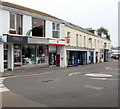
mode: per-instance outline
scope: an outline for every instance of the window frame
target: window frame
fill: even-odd
[[[44,19],[41,19],[36,17],[32,17],[32,27],[38,27],[41,25],[44,27],[42,27],[42,36],[36,36],[39,37],[45,37],[45,25],[46,23]],[[42,22],[41,24],[39,23],[40,25],[36,24],[34,24],[34,22],[36,19],[36,22]],[[37,26],[35,26],[35,25],[36,25]]]
[[[52,26],[52,38],[60,38],[60,24],[58,23],[54,23],[53,21]],[[57,32],[58,37],[54,37],[53,32]],[[53,24],[54,26],[56,28],[53,28]],[[59,29],[57,28],[58,26],[59,24]]]
[[[16,25],[17,21],[16,22],[17,18],[16,20],[16,15],[17,14],[13,13],[10,12],[9,16],[10,14],[10,21],[11,19],[11,15],[14,15],[15,22],[14,20],[15,26],[14,24],[15,28],[11,28],[11,21],[10,23],[10,27],[9,25],[10,30],[16,31],[16,29],[17,23]]]

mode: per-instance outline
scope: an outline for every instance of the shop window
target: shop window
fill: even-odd
[[[22,55],[21,50],[21,45],[14,45],[14,67],[18,67],[21,66],[21,53]]]
[[[40,45],[42,46],[38,45],[37,48],[37,55],[36,60],[37,64],[41,64],[48,63],[48,50],[47,46],[44,46]]]
[[[4,69],[7,69],[8,67],[8,44],[4,44]]]
[[[36,64],[36,49],[35,45],[23,45],[22,48],[22,63],[23,65],[27,65]]]
[[[60,36],[60,24],[52,23],[52,30],[53,38],[59,38]]]
[[[32,32],[32,36],[34,36],[45,37],[45,33],[44,35],[45,31],[45,25],[44,27],[45,23],[44,20],[40,20],[40,19],[33,18],[32,21],[32,28],[33,26]]]
[[[48,63],[48,47],[47,46],[37,45],[23,45],[22,48],[22,64],[25,65],[39,64],[43,64]]]
[[[22,24],[23,20],[22,15],[10,13],[10,29],[9,33],[12,34],[17,34],[21,35],[22,33]]]

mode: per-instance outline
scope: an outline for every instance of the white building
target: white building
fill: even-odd
[[[90,64],[109,61],[108,60],[109,55],[110,56],[111,45],[111,41],[105,38],[106,37],[101,37],[97,36],[97,33],[91,33],[88,31],[78,26],[57,18],[55,17],[42,12],[31,9],[10,3],[6,2],[0,2],[0,28],[0,41],[0,72],[4,72],[4,70],[10,69],[10,70],[27,68],[36,67],[40,67],[52,65],[57,65],[61,67],[65,67],[69,66]]]
[[[59,19],[45,13],[44,13],[34,10],[20,6],[12,4],[13,3],[4,2],[0,2],[0,28],[0,35],[1,39],[0,48],[0,72],[4,72],[5,69],[10,69],[10,70],[29,67],[43,66],[56,65],[64,66],[63,59],[61,61],[62,55],[62,53],[64,49],[65,42],[64,33],[64,26]]]
[[[120,55],[120,47],[112,47],[111,51],[111,55],[114,56]]]

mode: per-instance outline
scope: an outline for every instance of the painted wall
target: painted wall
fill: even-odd
[[[4,34],[9,33],[10,23],[10,18],[9,11],[3,10],[2,11],[2,34]]]
[[[31,16],[23,15],[23,35],[26,35],[27,31],[31,29],[32,27],[32,17]]]
[[[67,60],[66,55],[67,57],[65,46],[61,46],[60,49],[60,67],[67,67]]]
[[[0,5],[0,25],[2,25],[2,10]],[[2,34],[2,28],[0,28],[0,37]]]
[[[96,61],[96,52],[98,52],[98,61],[99,63],[101,58],[102,52],[100,52],[104,49],[108,49],[111,50],[111,41],[105,38],[104,38],[97,36],[96,36],[89,34],[79,31],[76,29],[66,26],[65,27],[65,37],[67,37],[67,32],[70,32],[70,41],[69,45],[67,42],[66,45],[67,46],[72,46],[76,47],[77,45],[76,33],[77,35],[78,33],[78,47],[86,48],[90,49],[94,49],[94,64]],[[104,43],[108,44],[106,46],[106,48],[104,48]],[[89,40],[91,37],[91,41]],[[89,57],[89,52],[88,55]],[[102,61],[103,63],[103,58]],[[96,43],[95,41],[96,39]]]
[[[64,27],[65,29],[64,24],[60,24],[60,39],[65,39],[64,32]]]
[[[3,43],[1,44],[0,45],[0,72],[4,72],[4,56],[3,58],[4,54],[4,47]]]
[[[52,22],[47,20],[46,19],[45,26],[45,31],[46,29],[45,33],[45,37],[48,38],[52,38]]]

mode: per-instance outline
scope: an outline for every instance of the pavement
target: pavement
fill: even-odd
[[[2,77],[7,77],[16,76],[29,75],[33,74],[34,75],[42,73],[48,73],[53,72],[64,71],[68,70],[71,71],[79,67],[80,68],[82,68],[88,66],[94,66],[100,64],[104,64],[102,63],[95,63],[97,64],[92,64],[82,65],[70,67],[64,67],[64,68],[57,66],[42,67],[32,68],[20,69],[16,69],[12,71],[8,70],[6,70],[6,71],[2,73]],[[107,63],[106,61],[105,63]]]
[[[4,101],[2,105],[4,106],[5,103],[5,107],[14,107],[12,106],[17,107],[27,107],[29,104],[29,107],[47,107],[44,105],[39,103],[32,100],[26,98],[22,96],[16,94],[10,91],[6,92],[1,93],[5,96],[3,97],[2,98],[3,101],[7,99],[7,100],[6,104]]]
[[[48,71],[52,71],[60,69],[62,69],[62,68],[55,66],[53,67],[46,67],[40,68],[42,67],[35,68],[31,68],[27,69],[29,68],[23,69],[18,69],[20,70],[17,69],[12,71],[8,70],[6,70],[6,71],[2,73],[2,77],[7,77],[16,76],[29,75],[34,74],[47,73]]]

